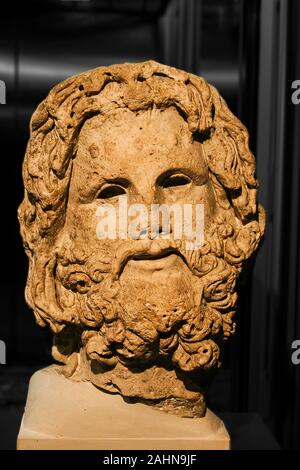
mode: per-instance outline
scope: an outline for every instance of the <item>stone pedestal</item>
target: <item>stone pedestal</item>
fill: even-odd
[[[126,403],[121,396],[105,393],[98,389],[88,382],[75,382],[64,377],[56,372],[54,367],[49,367],[35,373],[31,378],[25,411],[23,417],[17,441],[18,450],[75,449],[104,450],[166,450],[228,450],[230,446],[230,439],[227,431],[222,421],[208,409],[205,418],[182,418],[159,411],[140,403],[132,404]]]

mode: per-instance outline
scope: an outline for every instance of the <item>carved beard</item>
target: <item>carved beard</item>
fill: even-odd
[[[169,273],[164,270],[155,271],[149,275],[139,272],[133,268],[124,269],[113,297],[100,286],[88,294],[87,298],[86,307],[94,318],[98,318],[101,311],[103,318],[103,323],[98,331],[88,331],[84,333],[82,338],[89,358],[107,366],[114,367],[118,361],[130,367],[147,367],[160,362],[162,358],[178,366],[181,370],[190,371],[200,367],[211,367],[217,362],[219,355],[219,348],[215,342],[210,339],[203,341],[210,331],[215,316],[211,309],[201,306],[201,288],[195,277],[178,257],[178,271],[173,271]],[[198,293],[193,285],[198,287]]]
[[[227,232],[231,235],[231,263],[223,248],[225,239],[212,227],[213,232],[204,246],[198,251],[185,251],[184,241],[142,241],[124,242],[111,265],[111,270],[99,274],[99,265],[86,253],[77,254],[74,245],[66,243],[58,256],[56,275],[56,296],[63,309],[63,300],[72,310],[75,325],[69,335],[67,328],[55,337],[53,352],[55,358],[65,363],[65,374],[79,380],[88,380],[104,390],[120,394],[129,399],[149,402],[153,406],[158,406],[165,411],[188,416],[203,416],[205,412],[204,391],[220,362],[220,345],[234,330],[235,325],[232,320],[236,302],[235,284],[241,265],[242,254],[236,248],[233,230]],[[149,255],[156,257],[158,253],[169,255],[169,263],[149,272],[140,268],[139,261]],[[70,346],[69,340],[77,337],[77,343]]]
[[[201,369],[209,369],[219,364],[220,344],[235,329],[232,320],[236,302],[235,283],[238,272],[237,267],[233,266],[220,255],[213,252],[213,236],[210,243],[197,252],[185,251],[183,241],[159,243],[152,241],[152,253],[161,250],[161,246],[173,261],[173,270],[163,269],[154,270],[150,275],[137,267],[138,261],[133,262],[134,255],[149,254],[149,241],[132,242],[121,248],[121,252],[112,265],[112,272],[104,274],[101,282],[91,282],[86,292],[80,292],[78,280],[78,267],[65,261],[59,269],[61,280],[65,288],[74,290],[74,280],[70,284],[74,271],[77,284],[76,307],[81,325],[91,327],[84,330],[81,336],[81,343],[89,360],[97,363],[102,366],[112,368],[119,362],[129,367],[148,367],[163,360],[164,364],[185,372],[191,372]],[[81,274],[86,277],[88,273],[86,268]],[[89,280],[93,279],[93,275],[89,272]]]

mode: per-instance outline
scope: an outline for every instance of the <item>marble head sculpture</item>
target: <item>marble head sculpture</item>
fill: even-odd
[[[23,166],[25,195],[18,212],[24,246],[29,260],[26,299],[39,325],[49,327],[54,335],[52,355],[61,364],[57,369],[71,379],[89,381],[102,390],[121,394],[126,401],[139,401],[180,416],[200,417],[205,415],[205,392],[212,377],[221,364],[224,341],[235,331],[234,317],[237,301],[236,289],[238,277],[253,257],[261,241],[265,224],[263,208],[256,201],[258,184],[255,175],[255,160],[249,149],[247,130],[231,112],[217,90],[202,78],[152,61],[142,63],[116,65],[97,68],[70,78],[55,86],[33,114],[30,127],[31,132]],[[175,237],[172,216],[168,233],[164,232],[160,218],[158,232],[147,232],[149,221],[137,225],[137,236],[100,237],[97,228],[99,221],[99,206],[112,207],[120,212],[120,200],[129,205],[140,204],[147,208],[163,205],[202,205],[204,219],[202,244],[188,249],[184,232],[181,238]]]

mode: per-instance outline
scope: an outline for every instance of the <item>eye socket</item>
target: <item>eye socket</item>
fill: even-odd
[[[183,175],[177,175],[179,174],[175,175],[171,175],[169,176],[163,181],[162,186],[164,188],[169,188],[187,185],[191,183],[191,181],[187,176]]]
[[[124,188],[120,186],[114,184],[106,187],[102,190],[100,192],[97,197],[99,199],[107,199],[117,197],[126,194],[126,192]]]

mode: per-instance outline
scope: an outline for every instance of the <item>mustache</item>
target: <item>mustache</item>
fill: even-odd
[[[129,260],[136,259],[157,259],[165,257],[171,254],[175,254],[181,258],[191,271],[193,270],[189,260],[185,255],[180,248],[181,244],[179,240],[155,239],[157,240],[146,239],[141,240],[132,240],[123,245],[119,246],[116,251],[112,263],[112,267],[111,271],[113,280],[117,280],[120,276]]]

